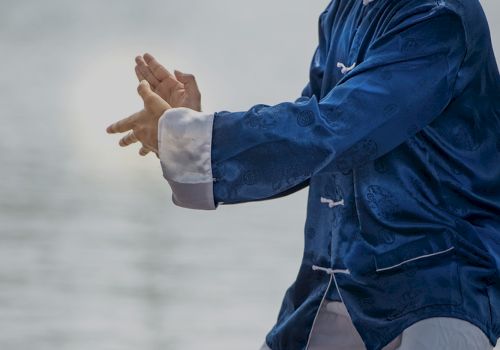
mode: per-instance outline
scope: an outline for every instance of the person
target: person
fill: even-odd
[[[136,58],[136,74],[141,81],[138,90],[144,101],[144,109],[108,127],[108,133],[130,132],[119,141],[123,147],[140,141],[142,156],[152,151],[159,157],[163,173],[171,188],[174,204],[190,209],[215,210],[221,205],[276,199],[309,187],[303,259],[295,282],[286,291],[276,323],[267,335],[262,349],[282,350],[397,349],[492,349],[500,335],[500,80],[487,22],[478,0],[332,0],[319,18],[319,43],[311,62],[309,81],[298,100],[271,105],[256,105],[245,112],[201,112],[200,94],[193,75],[167,71],[150,53]]]

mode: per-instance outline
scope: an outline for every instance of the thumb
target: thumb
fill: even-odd
[[[154,93],[151,89],[151,87],[148,81],[143,79],[144,80],[141,80],[137,90],[139,94],[145,103],[149,100],[154,99]]]
[[[177,80],[184,84],[185,88],[190,94],[192,96],[196,98],[201,98],[201,94],[197,83],[194,75],[190,74],[183,73],[175,69],[174,73]]]
[[[137,90],[142,99],[143,99],[145,108],[156,112],[162,110],[170,108],[170,107],[160,96],[153,92],[149,83],[145,80],[141,80]]]
[[[192,85],[197,86],[196,79],[194,75],[181,72],[182,71],[175,70],[174,73],[177,80],[186,85]]]

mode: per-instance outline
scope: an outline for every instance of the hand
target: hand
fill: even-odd
[[[142,56],[137,56],[135,60],[136,62],[135,72],[139,80],[147,80],[155,92],[173,107],[186,107],[197,111],[201,111],[201,95],[194,76],[190,74],[186,74],[179,71],[175,70],[173,75],[151,55],[147,53]]]
[[[151,89],[149,84],[146,80],[142,80],[138,87],[138,92],[144,102],[144,109],[132,115],[109,126],[106,130],[109,133],[120,133],[132,130],[120,140],[119,145],[123,147],[128,146],[136,142],[142,142],[142,147],[139,152],[142,157],[152,151],[158,156],[158,121],[165,111],[172,107],[155,93]]]

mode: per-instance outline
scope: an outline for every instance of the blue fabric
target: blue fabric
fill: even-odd
[[[274,350],[304,349],[317,311],[323,297],[344,301],[356,327],[368,349],[380,349],[410,325],[422,319],[439,316],[465,319],[480,327],[494,344],[500,334],[500,78],[492,47],[487,21],[478,0],[376,0],[366,5],[360,0],[333,0],[319,18],[319,44],[311,63],[310,80],[299,99],[273,106],[257,105],[244,112],[219,112],[214,115],[212,162],[215,203],[233,204],[281,197],[308,186],[309,191],[303,260],[296,281],[286,292],[276,324],[267,336],[266,343]],[[321,270],[313,270],[312,265],[350,271],[331,276]]]

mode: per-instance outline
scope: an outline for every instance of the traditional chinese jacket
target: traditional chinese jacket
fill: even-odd
[[[160,157],[164,175],[172,187],[174,203],[185,208],[216,209],[222,204],[233,204],[281,197],[308,186],[308,199],[304,255],[297,278],[286,292],[276,324],[267,336],[266,343],[273,350],[306,350],[318,307],[325,298],[344,301],[355,326],[369,350],[379,350],[414,322],[431,317],[452,317],[466,320],[482,329],[493,345],[500,336],[500,80],[487,22],[478,0],[333,0],[321,15],[319,22],[319,43],[310,67],[310,80],[298,100],[272,106],[258,105],[241,112],[198,113],[184,108],[168,110],[159,122]]]

